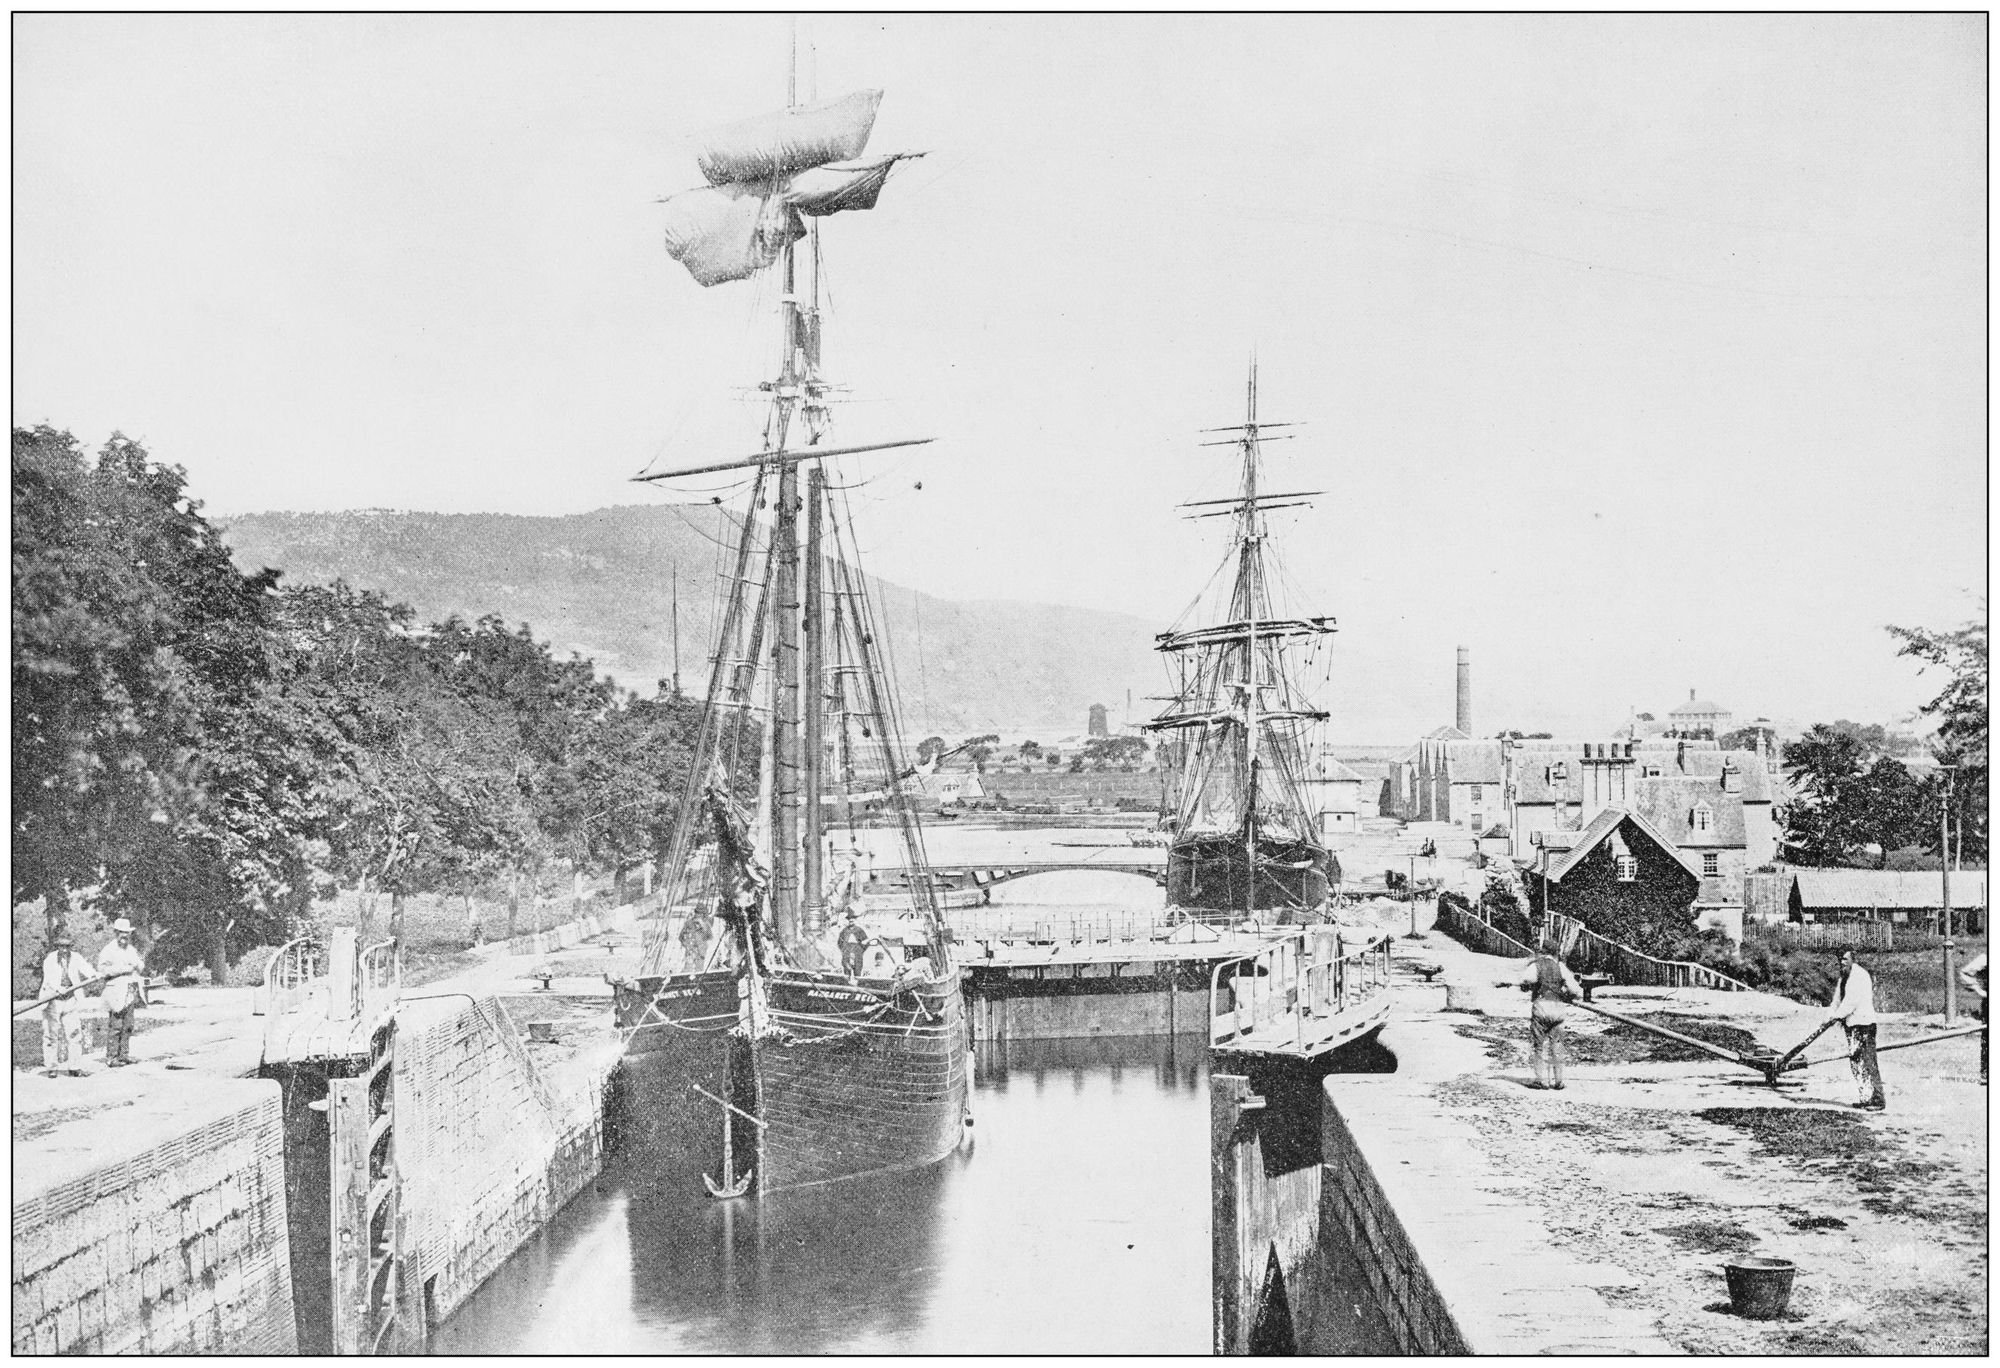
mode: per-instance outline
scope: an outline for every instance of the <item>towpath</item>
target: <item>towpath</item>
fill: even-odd
[[[1526,994],[1499,984],[1526,963],[1477,954],[1435,931],[1400,946],[1443,967],[1433,985],[1407,979],[1383,1041],[1398,1057],[1395,1074],[1335,1077],[1330,1093],[1476,1352],[1983,1353],[1986,1349],[1986,1091],[1978,1082],[1975,1037],[1882,1055],[1890,1108],[1883,1113],[1856,1112],[1840,1031],[1828,1032],[1807,1053],[1822,1063],[1770,1089],[1759,1074],[1577,1008],[1570,1012],[1568,1085],[1560,1093],[1529,1089]],[[1605,1006],[1737,1049],[1758,1042],[1783,1050],[1801,1040],[1822,1020],[1818,1010],[1762,993],[1614,988],[1597,992]],[[1735,1254],[1778,1256],[1798,1265],[1789,1313],[1778,1321],[1752,1321],[1733,1314],[1721,1265]],[[1940,1019],[1885,1016],[1883,1043],[1927,1033]]]

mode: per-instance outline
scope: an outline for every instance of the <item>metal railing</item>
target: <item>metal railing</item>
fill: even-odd
[[[1166,918],[1156,913],[1114,911],[1069,913],[1058,915],[1022,915],[1026,910],[997,906],[946,910],[945,921],[960,941],[1004,940],[1037,943],[1112,943],[1148,941],[1171,928]]]
[[[1234,1042],[1304,1049],[1308,1018],[1334,1016],[1384,991],[1390,982],[1393,937],[1386,932],[1372,934],[1358,944],[1345,940],[1337,927],[1311,927],[1289,933],[1250,955],[1217,963],[1211,975],[1211,1043]]]
[[[253,998],[253,1014],[280,1014],[298,1009],[310,995],[315,984],[323,983],[327,972],[327,951],[324,942],[313,935],[294,939],[280,947],[266,964],[260,992]]]
[[[400,995],[400,957],[394,940],[384,940],[359,951],[354,978],[357,1014],[370,1020],[392,1007]]]

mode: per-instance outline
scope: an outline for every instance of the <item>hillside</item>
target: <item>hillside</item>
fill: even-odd
[[[496,614],[510,624],[526,623],[560,653],[581,653],[626,687],[648,694],[673,672],[672,580],[679,571],[680,676],[689,693],[703,691],[713,623],[720,615],[721,511],[705,506],[623,506],[563,517],[375,511],[253,514],[218,520],[241,568],[278,567],[294,582],[321,583],[340,578],[410,604],[424,620]],[[909,730],[953,734],[983,731],[1081,733],[1091,704],[1104,703],[1118,718],[1128,689],[1135,699],[1159,692],[1166,676],[1151,643],[1158,625],[1124,614],[1008,601],[951,602],[876,580],[877,600]]]

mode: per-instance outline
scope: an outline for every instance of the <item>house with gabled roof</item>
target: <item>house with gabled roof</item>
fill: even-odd
[[[1654,937],[1692,929],[1700,915],[1701,867],[1682,852],[1673,840],[1638,812],[1620,807],[1603,808],[1580,832],[1539,832],[1535,857],[1524,872],[1532,911],[1570,916],[1600,935],[1623,944],[1642,947]]]
[[[1304,784],[1305,796],[1318,817],[1323,837],[1357,831],[1364,809],[1362,793],[1366,782],[1363,777],[1323,748],[1313,758],[1308,766]],[[1366,809],[1372,813],[1374,804]]]
[[[1744,874],[1777,858],[1779,827],[1774,811],[1780,784],[1755,751],[1722,751],[1709,739],[1597,742],[1530,741],[1509,748],[1507,759],[1511,853],[1518,862],[1536,859],[1540,833],[1584,829],[1601,811],[1613,806],[1640,813],[1691,860],[1702,882],[1699,898],[1706,904],[1741,907]]]

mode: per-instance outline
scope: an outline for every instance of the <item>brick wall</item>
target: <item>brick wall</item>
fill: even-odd
[[[114,1121],[101,1114],[75,1124],[92,1155],[128,1150],[31,1191],[19,1153],[13,1219],[12,1346],[15,1353],[294,1353],[296,1349],[288,1250],[279,1091],[274,1083],[248,1080],[204,1080],[192,1098],[181,1097],[166,1114],[121,1111]]]
[[[541,1229],[602,1168],[604,1088],[617,1053],[615,1040],[552,1083],[531,1060],[512,1023],[495,999],[458,997],[406,1007],[396,1039],[395,1099],[397,1159],[410,1233],[410,1256],[419,1288],[428,1287],[431,1313],[441,1318],[462,1303],[506,1258]]]

